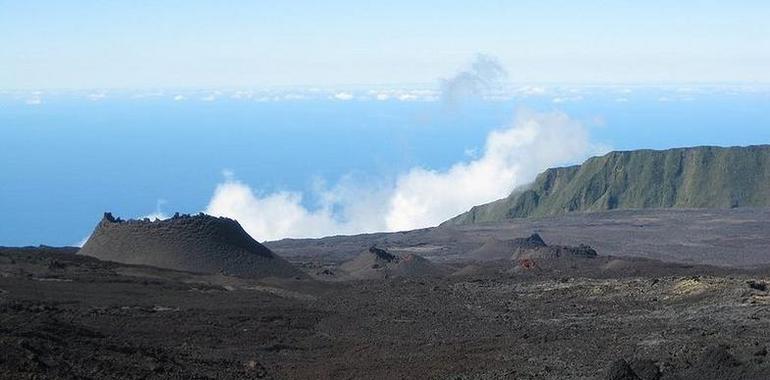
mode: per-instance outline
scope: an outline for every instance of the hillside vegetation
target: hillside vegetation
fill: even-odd
[[[501,221],[506,219],[551,216],[576,211],[597,211],[618,209],[673,208],[713,208],[770,207],[770,145],[743,147],[700,147],[663,150],[643,150],[611,152],[603,156],[590,158],[581,165],[549,169],[539,175],[532,185],[516,190],[506,198],[475,207],[467,212],[449,220],[444,224],[466,224]]]

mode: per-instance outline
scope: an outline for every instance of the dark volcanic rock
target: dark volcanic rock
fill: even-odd
[[[389,262],[391,262],[395,260],[399,260],[397,256],[393,255],[382,249],[377,248],[376,246],[373,246],[369,248],[369,252],[373,254],[379,258],[380,259]]]
[[[629,364],[634,372],[640,379],[645,380],[659,380],[662,375],[660,369],[653,360],[647,359],[634,359]]]
[[[641,378],[634,372],[629,363],[622,359],[620,359],[612,363],[609,368],[607,374],[606,379],[611,380],[641,380]]]
[[[79,253],[104,260],[130,264],[145,265],[178,270],[205,273],[222,273],[247,277],[291,277],[304,276],[301,272],[248,235],[236,220],[200,214],[195,216],[178,215],[166,220],[131,220],[125,221],[106,213],[103,218]]]
[[[683,378],[718,379],[726,380],[733,379],[767,379],[766,374],[755,374],[743,365],[729,350],[728,346],[721,344],[707,347],[697,360],[688,367],[683,373]]]
[[[609,380],[659,380],[662,375],[659,368],[654,361],[647,359],[634,359],[629,362],[623,359],[619,359],[612,363],[608,369],[606,378]]]
[[[750,288],[761,291],[767,291],[768,289],[767,283],[763,281],[759,281],[751,280],[747,282]]]
[[[554,246],[550,247],[559,255],[567,255],[581,257],[597,257],[597,252],[593,248],[587,245],[581,244],[577,247],[567,246]]]
[[[526,238],[518,238],[514,239],[514,243],[523,248],[545,247],[547,245],[538,233],[534,233]]]

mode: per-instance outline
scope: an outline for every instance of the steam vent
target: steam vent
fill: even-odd
[[[238,222],[229,218],[208,216],[202,213],[194,216],[177,214],[167,220],[124,220],[113,217],[111,213],[106,213],[79,253],[104,260],[128,264],[145,265],[176,270],[204,273],[219,273],[254,278],[272,277],[287,278],[304,276],[299,270],[248,235]]]

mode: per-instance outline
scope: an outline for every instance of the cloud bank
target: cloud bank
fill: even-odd
[[[476,205],[507,196],[514,188],[532,181],[536,174],[549,167],[579,161],[600,149],[590,143],[589,134],[583,125],[562,113],[538,113],[521,111],[509,128],[493,131],[487,137],[485,145],[478,157],[459,162],[444,171],[415,167],[400,175],[390,183],[371,185],[356,183],[352,178],[345,178],[331,188],[317,187],[314,195],[321,200],[315,209],[309,209],[303,205],[303,193],[285,191],[266,194],[261,194],[229,173],[225,173],[225,180],[217,186],[205,212],[214,215],[236,218],[252,236],[260,240],[271,240],[289,237],[312,237],[380,231],[395,231],[434,226]]]

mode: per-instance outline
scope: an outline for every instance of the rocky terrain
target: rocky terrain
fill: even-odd
[[[770,377],[770,362],[767,358],[770,311],[767,272],[684,265],[663,265],[655,261],[627,259],[634,270],[601,255],[546,270],[518,270],[519,264],[511,259],[465,275],[393,278],[376,280],[331,282],[278,279],[261,281],[218,274],[199,274],[100,261],[68,250],[0,248],[0,378],[212,378],[338,379],[342,378],[563,379],[762,379]]]
[[[770,145],[725,148],[711,147],[679,148],[659,151],[649,150],[620,151],[589,159],[581,165],[549,169],[539,175],[533,184],[516,190],[506,198],[472,208],[467,212],[449,220],[444,224],[466,224],[503,221],[518,218],[552,216],[577,211],[603,211],[617,209],[676,208],[698,208],[725,209],[741,207],[770,207]]]
[[[538,233],[549,245],[589,245],[602,255],[620,257],[639,257],[671,262],[750,268],[770,264],[768,249],[770,243],[770,209],[739,208],[735,209],[663,209],[621,210],[587,213],[575,213],[554,217],[516,219],[498,223],[485,223],[465,225],[447,225],[431,228],[401,232],[328,237],[320,239],[288,239],[265,243],[273,252],[292,261],[323,262],[348,260],[373,245],[395,252],[406,252],[418,254],[434,262],[446,262],[484,259],[474,256],[484,244],[499,245],[493,241],[504,242]]]

